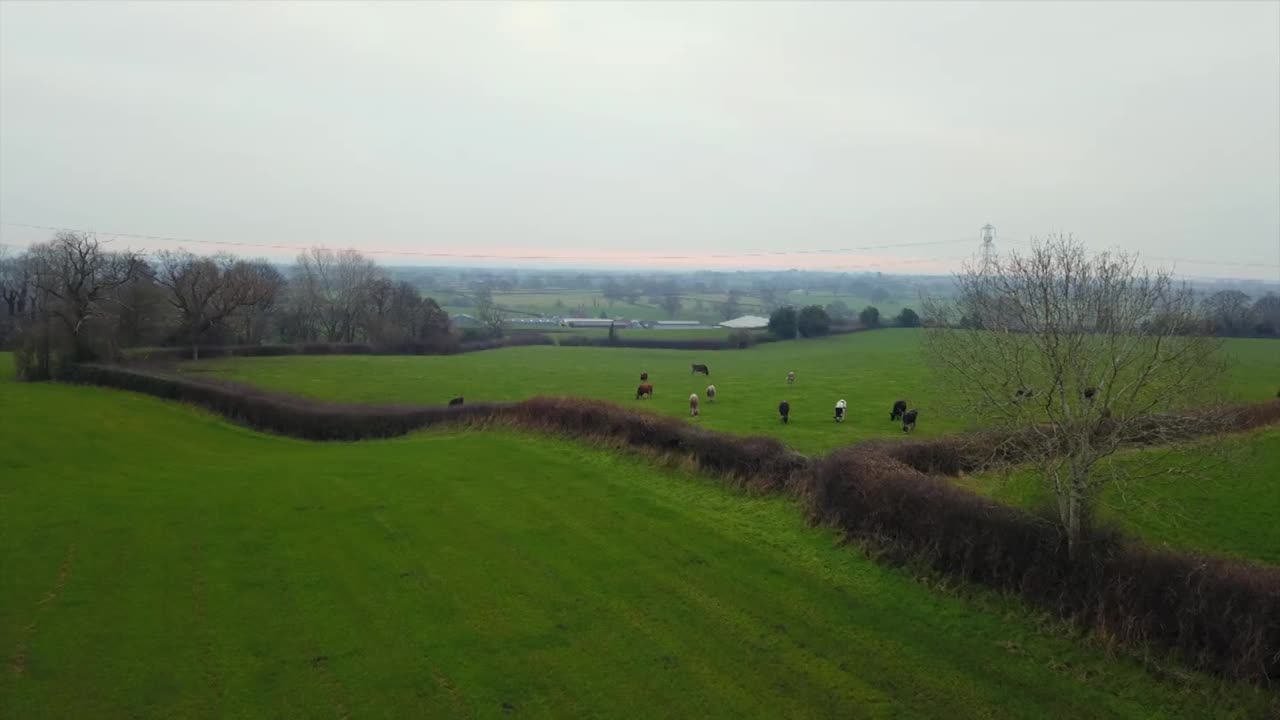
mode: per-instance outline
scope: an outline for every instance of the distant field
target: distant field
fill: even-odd
[[[548,315],[569,314],[577,309],[590,317],[597,317],[602,311],[611,317],[648,320],[663,320],[672,318],[663,308],[649,303],[646,296],[634,304],[622,300],[608,301],[600,291],[523,290],[504,293],[494,293],[492,297],[499,306],[522,312]],[[824,307],[837,301],[845,303],[855,315],[866,306],[876,306],[886,319],[896,316],[903,307],[912,307],[920,312],[922,303],[915,297],[895,297],[878,302],[871,301],[869,297],[825,292],[794,291],[778,296],[777,303],[801,306],[816,304]],[[725,319],[721,310],[728,297],[727,293],[692,293],[681,293],[683,307],[674,318],[715,323]],[[769,315],[762,298],[747,294],[739,294],[740,314]],[[445,292],[434,293],[450,314],[474,313],[474,308],[447,304],[453,293]]]
[[[0,383],[0,709],[12,718],[220,717],[549,717],[1258,718],[1274,709],[1270,693],[1180,672],[1157,675],[1063,634],[1050,633],[1018,604],[980,593],[969,600],[936,591],[837,543],[828,532],[806,526],[793,504],[778,498],[749,498],[697,477],[657,470],[638,460],[550,439],[499,432],[421,434],[392,441],[314,444],[251,433],[188,407],[97,388]]]
[[[1241,557],[1280,565],[1280,460],[1280,429],[1272,428],[1231,439],[1228,453],[1188,478],[1173,473],[1111,489],[1104,497],[1103,520],[1120,523],[1151,543]],[[1032,508],[1049,506],[1051,496],[1031,471],[1023,470],[1012,473],[998,473],[962,478],[960,484],[1007,503]],[[1152,469],[1144,462],[1144,474],[1155,468],[1195,467],[1204,460],[1187,456],[1200,454],[1195,444],[1171,452],[1160,450],[1137,451],[1119,456],[1118,465],[1132,467],[1140,456],[1161,458]]]
[[[739,433],[776,435],[799,450],[814,453],[872,437],[901,437],[901,427],[887,419],[893,402],[902,397],[921,412],[917,432],[928,435],[961,430],[963,422],[945,411],[946,389],[934,386],[921,353],[922,331],[893,329],[821,339],[773,343],[742,351],[686,351],[597,348],[522,347],[450,357],[308,357],[240,358],[181,365],[183,371],[203,373],[314,397],[357,402],[441,403],[460,393],[470,400],[504,401],[544,394],[596,397],[686,418],[688,395],[702,392],[710,381],[718,387],[717,403],[704,405],[697,422],[713,429]],[[1226,345],[1236,362],[1229,380],[1229,389],[1236,398],[1258,400],[1273,396],[1280,373],[1280,342],[1236,339]],[[648,371],[656,392],[653,400],[635,401],[634,395],[641,371]],[[834,402],[842,397],[849,402],[848,420],[839,426],[830,419]],[[785,398],[792,404],[792,422],[782,427],[775,408]],[[690,362],[709,364],[711,378],[689,375]],[[788,388],[784,379],[789,369],[798,372],[798,384]]]

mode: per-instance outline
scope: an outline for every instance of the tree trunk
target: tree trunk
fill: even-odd
[[[1084,541],[1083,534],[1083,504],[1078,494],[1072,490],[1067,502],[1067,516],[1065,526],[1067,531],[1068,545],[1068,555],[1070,560],[1075,561],[1080,559]]]

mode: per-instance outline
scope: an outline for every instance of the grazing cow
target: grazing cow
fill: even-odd
[[[842,423],[845,417],[847,406],[846,400],[840,399],[835,403],[834,418],[837,423]]]
[[[893,405],[890,418],[892,422],[901,418],[907,409],[907,402],[904,400],[897,400]]]
[[[703,364],[691,364],[691,374],[696,374],[700,373],[709,376],[709,370],[707,365]]]
[[[712,384],[707,386],[706,390],[706,394],[708,401],[714,403],[716,396],[717,391],[715,386],[716,385]]]
[[[453,397],[448,403],[448,406],[452,407],[457,406],[461,406],[464,404],[464,400],[463,396]]]
[[[779,404],[778,409],[783,424],[788,424],[790,408],[789,402],[784,400]]]
[[[1031,399],[1034,395],[1034,390],[1028,387],[1024,386],[1016,391],[1014,395],[1015,401],[1020,401],[1024,399]]]
[[[641,399],[645,397],[652,398],[653,392],[653,386],[648,383],[644,383],[638,386],[636,394],[636,399]]]
[[[789,371],[787,374],[786,379],[788,386],[794,385],[796,378],[796,374],[794,371]]]
[[[700,400],[698,393],[692,393],[689,398],[690,417],[695,417],[699,415],[700,410],[699,406]]]
[[[918,411],[915,409],[911,409],[903,414],[902,418],[903,426],[903,431],[907,432],[915,429]]]
[[[1084,390],[1082,394],[1084,399],[1088,401],[1092,401],[1095,397],[1098,391],[1096,387],[1089,387]]]
[[[640,376],[641,383],[642,382],[647,382],[649,378],[648,373],[646,372],[642,372]]]

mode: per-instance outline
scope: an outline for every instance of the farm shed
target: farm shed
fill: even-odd
[[[718,327],[730,329],[762,329],[767,328],[769,320],[765,317],[750,315],[745,315],[720,323]]]

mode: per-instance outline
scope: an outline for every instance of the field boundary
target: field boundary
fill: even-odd
[[[1196,553],[1159,550],[1105,528],[1091,532],[1083,558],[1070,561],[1066,540],[1053,522],[956,486],[934,473],[959,472],[984,444],[947,438],[894,444],[862,443],[819,458],[797,453],[775,438],[736,436],[700,428],[677,418],[641,412],[598,400],[541,397],[514,403],[444,407],[327,403],[220,381],[202,381],[117,366],[83,365],[64,369],[59,380],[128,390],[198,405],[253,428],[310,440],[356,440],[401,435],[422,428],[445,424],[478,427],[500,424],[691,461],[699,469],[744,490],[781,493],[799,499],[812,521],[836,528],[894,563],[922,563],[939,574],[1016,594],[1061,618],[1092,628],[1106,639],[1131,647],[1161,646],[1197,669],[1263,684],[1280,680],[1280,568]],[[1280,400],[1249,406],[1254,427],[1280,420]]]
[[[612,339],[561,332],[517,331],[501,337],[482,340],[460,341],[452,337],[432,342],[368,343],[346,343],[324,342],[286,344],[278,343],[255,345],[213,345],[137,348],[126,351],[125,362],[176,362],[191,361],[194,354],[201,359],[232,357],[325,356],[358,355],[395,356],[434,356],[463,354],[514,347],[541,346],[710,351],[745,350],[757,345],[788,341],[765,334],[752,334],[748,337],[729,332],[722,338],[695,337],[687,338],[651,338],[620,336]],[[825,335],[811,340],[895,328],[895,325],[874,328],[858,327],[837,328]]]

